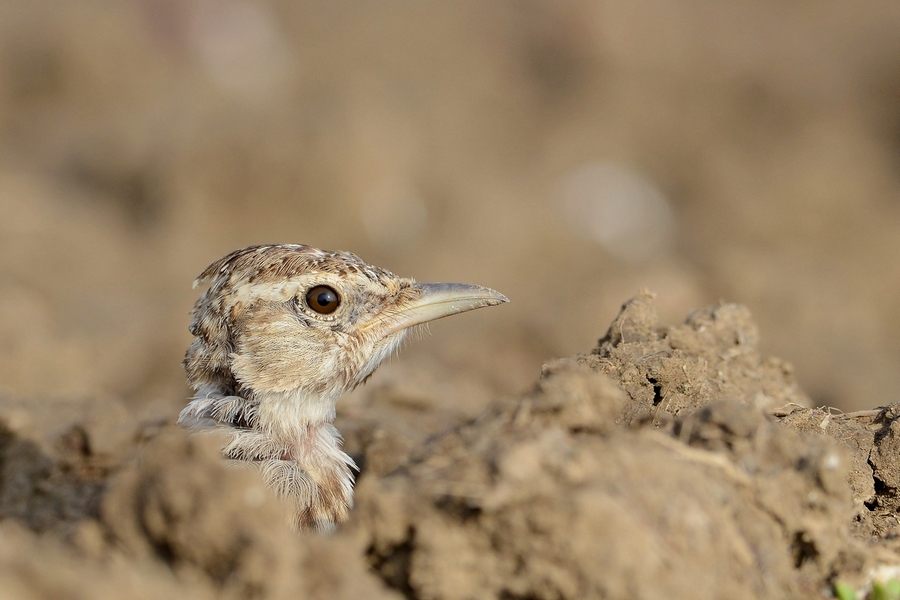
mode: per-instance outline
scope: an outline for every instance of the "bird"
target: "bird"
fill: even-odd
[[[420,283],[369,264],[350,252],[328,251],[301,244],[254,245],[234,251],[211,264],[195,280],[194,287],[207,286],[194,305],[189,330],[194,337],[182,363],[194,395],[180,414],[177,422],[192,432],[224,432],[222,453],[229,462],[256,465],[265,483],[292,506],[290,524],[294,529],[330,532],[346,521],[353,505],[354,461],[342,449],[342,438],[333,423],[338,398],[365,382],[383,361],[394,353],[411,330],[436,319],[509,301],[504,295],[486,287],[460,283]]]

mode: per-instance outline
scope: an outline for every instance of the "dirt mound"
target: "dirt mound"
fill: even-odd
[[[414,444],[404,432],[422,415],[393,411],[380,420],[376,412],[356,441],[367,465],[357,484],[357,506],[349,525],[331,537],[290,534],[282,510],[251,470],[231,467],[219,460],[216,439],[193,437],[154,421],[85,405],[43,421],[9,400],[0,409],[0,515],[0,586],[15,598],[53,598],[63,589],[76,598],[135,597],[256,598],[316,597],[349,598],[805,598],[827,595],[836,580],[863,586],[875,569],[900,564],[895,549],[896,528],[889,517],[898,507],[900,424],[895,407],[842,415],[808,407],[786,364],[759,356],[756,328],[745,308],[727,303],[692,313],[682,326],[659,327],[651,295],[646,292],[626,304],[594,352],[547,364],[532,393],[495,402],[478,418]]]
[[[622,422],[629,423],[649,419],[659,422],[668,421],[670,416],[701,407],[716,399],[730,399],[768,409],[788,404],[809,405],[809,400],[792,378],[790,366],[775,358],[762,359],[757,348],[758,332],[748,310],[741,305],[724,304],[691,312],[683,325],[663,328],[659,325],[652,294],[645,292],[625,304],[606,335],[591,354],[577,360],[615,378],[631,398],[622,415]]]
[[[772,407],[805,400],[782,363],[758,357],[755,328],[745,308],[728,304],[693,313],[683,326],[659,330],[650,295],[644,294],[627,303],[593,354],[550,364],[532,395],[498,404],[474,422],[428,443],[405,469],[381,479],[364,479],[359,490],[360,515],[369,536],[374,566],[392,586],[420,598],[507,597],[511,598],[808,597],[825,588],[835,573],[861,568],[865,559],[848,533],[854,513],[849,486],[850,452],[827,437],[791,431],[766,415]]]

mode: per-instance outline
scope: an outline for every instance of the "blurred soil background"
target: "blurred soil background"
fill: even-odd
[[[374,472],[385,474],[426,437],[481,414],[493,399],[514,397],[532,388],[546,362],[593,349],[626,299],[652,288],[661,324],[679,324],[691,310],[726,300],[747,305],[760,331],[759,352],[787,359],[809,405],[855,410],[896,403],[900,378],[900,5],[890,0],[812,3],[756,2],[314,2],[230,0],[146,0],[63,3],[7,0],[0,4],[0,393],[6,425],[22,439],[45,440],[69,465],[54,481],[70,494],[44,518],[31,507],[4,508],[34,530],[58,530],[99,553],[99,532],[75,525],[86,506],[96,506],[106,478],[135,444],[171,424],[189,396],[180,362],[189,341],[188,312],[197,296],[190,283],[208,264],[236,247],[283,241],[352,251],[371,263],[423,281],[461,281],[491,286],[512,299],[507,306],[434,323],[431,331],[338,405],[349,452],[365,456]],[[118,588],[156,577],[152,571],[112,576],[105,566],[74,567]],[[372,542],[374,565],[390,572],[392,547]],[[0,556],[13,561],[19,531],[0,539]],[[385,433],[368,421],[393,418],[394,431]],[[341,565],[342,549],[322,553]],[[856,506],[875,497],[857,492]],[[394,586],[410,597],[408,580]]]
[[[814,402],[852,410],[888,400],[900,385],[900,277],[900,10],[895,2],[804,4],[772,2],[505,2],[501,3],[146,1],[56,3],[9,0],[0,9],[0,385],[5,394],[30,397],[111,394],[136,407],[158,400],[178,407],[187,395],[178,361],[189,340],[186,315],[196,296],[189,283],[208,263],[233,249],[254,243],[295,242],[352,251],[403,276],[490,284],[514,300],[507,308],[432,326],[434,337],[418,343],[396,368],[417,373],[431,363],[440,384],[466,379],[474,404],[527,388],[543,361],[590,348],[624,300],[645,286],[658,292],[663,321],[676,322],[690,309],[723,299],[747,304],[763,330],[763,349],[790,360]]]

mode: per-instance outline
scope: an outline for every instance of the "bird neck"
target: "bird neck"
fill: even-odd
[[[279,392],[257,393],[252,396],[258,404],[256,415],[257,419],[256,428],[276,437],[291,437],[299,433],[334,420],[336,398],[330,395],[311,395],[293,391],[290,392]]]
[[[338,395],[314,395],[296,390],[285,392],[250,393],[239,396],[229,394],[216,385],[205,385],[199,387],[194,398],[180,414],[178,422],[192,429],[205,429],[211,427],[240,427],[249,428],[279,439],[291,439],[312,428],[331,423],[335,417],[335,403]]]
[[[352,458],[341,450],[342,438],[331,422],[334,418],[336,397],[303,395],[298,393],[245,394],[250,398],[225,394],[220,388],[211,385],[199,387],[194,398],[180,414],[178,422],[193,430],[215,429],[231,434],[222,451],[228,458],[253,461],[258,464],[267,482],[281,496],[292,500],[298,508],[293,524],[300,529],[317,528],[325,532],[346,519],[352,504],[353,470],[359,471]]]

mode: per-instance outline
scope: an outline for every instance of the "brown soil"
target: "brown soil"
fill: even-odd
[[[348,525],[331,537],[292,534],[285,526],[285,514],[252,470],[227,468],[219,458],[216,438],[190,437],[176,428],[121,415],[114,420],[85,406],[41,432],[14,406],[3,406],[0,553],[0,585],[18,598],[107,597],[287,598],[291,597],[467,599],[472,598],[808,598],[828,595],[836,580],[864,586],[878,568],[896,567],[900,412],[896,406],[849,415],[810,408],[784,362],[762,358],[756,346],[756,328],[744,306],[724,304],[693,312],[682,326],[660,327],[651,293],[629,300],[593,353],[548,363],[531,393],[493,403],[475,419],[424,440],[409,437],[418,409],[371,410],[362,424],[344,416],[365,466],[357,486],[357,506]]]
[[[341,3],[330,0],[150,0],[57,2],[0,1],[0,596],[15,598],[362,598],[817,597],[839,580],[862,587],[871,576],[900,576],[900,407],[900,310],[900,13],[895,0],[812,3],[745,0],[718,3],[635,1]],[[332,537],[293,536],[283,529],[281,510],[251,474],[223,467],[210,440],[186,437],[171,425],[190,394],[179,363],[190,340],[187,314],[196,296],[189,284],[207,264],[237,247],[276,241],[347,250],[405,277],[484,284],[508,295],[510,304],[441,321],[337,406],[347,449],[362,467],[353,519]],[[628,303],[590,354],[624,299],[651,288]]]

